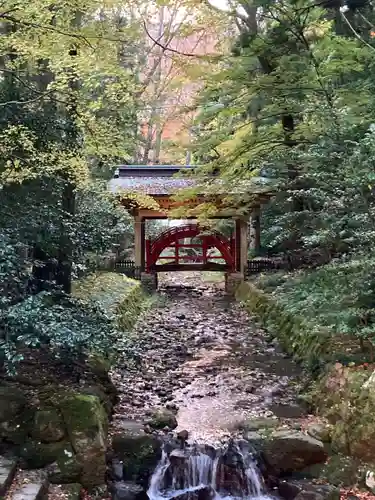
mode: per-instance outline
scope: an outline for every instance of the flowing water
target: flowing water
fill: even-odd
[[[160,461],[151,479],[148,495],[151,500],[164,500],[169,499],[188,500],[235,500],[240,499],[269,500],[273,498],[265,493],[264,483],[254,456],[246,443],[238,443],[231,441],[226,448],[216,450],[211,447],[194,445],[189,449],[175,449],[171,451],[165,447]]]

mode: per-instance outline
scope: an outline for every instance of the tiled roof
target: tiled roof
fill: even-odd
[[[193,166],[163,165],[119,165],[114,176],[108,183],[108,189],[113,193],[121,190],[130,191],[137,191],[152,195],[168,195],[173,194],[180,190],[200,185],[205,185],[203,191],[209,194],[228,193],[228,182],[216,177],[207,178],[208,183],[201,179],[189,177],[177,177],[175,174],[184,169],[193,169]],[[272,191],[272,180],[262,176],[244,180],[238,180],[233,187],[233,191],[229,189],[230,193],[244,194],[251,193],[256,194],[260,194]],[[220,186],[224,186],[222,191],[220,191]]]
[[[191,187],[195,185],[194,179],[188,179],[168,177],[118,177],[110,180],[108,184],[108,189],[114,193],[120,190],[135,191],[140,191],[146,194],[155,195],[172,194],[181,189]]]

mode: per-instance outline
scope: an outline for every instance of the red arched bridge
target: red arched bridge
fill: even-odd
[[[154,272],[188,270],[198,270],[227,271],[234,272],[236,263],[235,252],[235,242],[234,238],[228,239],[218,231],[205,229],[196,224],[186,224],[188,225],[174,226],[163,232],[153,240],[146,239],[146,272]]]

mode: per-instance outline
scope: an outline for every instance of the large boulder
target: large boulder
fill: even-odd
[[[163,429],[167,427],[172,430],[176,428],[178,424],[175,414],[172,411],[165,408],[157,408],[151,412],[149,420],[147,422],[152,428],[157,429]]]
[[[78,462],[77,457],[74,453],[69,443],[64,449],[63,452],[57,458],[55,462],[50,465],[47,469],[48,475],[48,479],[51,483],[56,484],[64,484],[77,483],[81,480],[82,470],[82,464]]]
[[[322,442],[298,431],[290,430],[283,430],[281,431],[275,431],[269,435],[263,436],[257,433],[251,433],[247,436],[251,443],[261,452],[268,471],[273,475],[277,475],[302,470],[310,465],[325,462],[328,456]]]
[[[66,429],[71,445],[76,456],[77,462],[82,466],[80,482],[84,487],[89,488],[101,485],[105,482],[106,464],[106,441],[108,426],[108,416],[100,400],[97,396],[79,393],[67,392],[56,397],[55,402],[59,409],[63,417]]]
[[[141,423],[131,421],[123,422],[123,427],[122,431],[114,435],[112,441],[112,449],[117,459],[123,463],[124,473],[124,478],[129,481],[133,481],[146,487],[151,476],[161,456],[161,445],[158,439],[154,435],[146,434]]]
[[[8,442],[18,445],[20,445],[24,443],[32,425],[33,415],[34,410],[27,405],[27,400],[22,391],[15,387],[0,387],[0,437]]]
[[[304,480],[287,480],[285,481],[280,481],[278,489],[281,497],[286,500],[340,500],[340,491],[337,487],[327,484],[314,484]]]

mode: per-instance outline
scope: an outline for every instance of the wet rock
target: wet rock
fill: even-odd
[[[159,440],[153,435],[144,432],[142,423],[132,421],[128,421],[126,425],[124,421],[122,431],[113,436],[112,441],[112,447],[116,458],[123,463],[124,479],[139,482],[146,487],[150,477],[154,470],[161,456],[161,448]]]
[[[269,436],[256,435],[256,433],[249,433],[247,437],[254,446],[262,452],[266,464],[271,473],[279,474],[301,470],[311,465],[325,462],[327,458],[327,454],[321,441],[317,440],[298,431],[288,430],[284,431],[275,431]]]
[[[309,425],[308,425],[306,430],[309,435],[314,438],[320,440],[325,443],[329,443],[331,438],[330,434],[330,430],[328,426],[320,423],[313,423]]]
[[[213,460],[215,459],[217,454],[216,450],[213,446],[206,444],[205,444],[202,451],[204,453],[207,455]]]
[[[337,487],[327,484],[312,484],[305,480],[298,481],[296,480],[288,480],[279,482],[278,490],[283,499],[288,500],[340,500],[340,491]]]
[[[189,432],[187,430],[183,430],[177,433],[177,438],[182,441],[187,441],[189,437]]]
[[[166,409],[171,411],[176,414],[178,412],[178,408],[177,404],[173,403],[167,403],[166,405]]]
[[[113,459],[112,462],[111,467],[111,471],[116,481],[122,481],[123,477],[124,469],[123,462],[117,459]]]
[[[174,497],[173,496],[173,500],[213,500],[215,497],[215,492],[211,487],[207,486],[208,487],[199,488],[201,489],[191,492],[183,493]]]
[[[143,490],[142,486],[136,484],[132,482],[125,482],[117,482],[112,485],[113,500],[143,500],[147,498],[147,494]]]
[[[153,428],[158,429],[162,429],[166,427],[172,430],[176,428],[178,424],[175,416],[173,412],[165,408],[159,408],[151,411],[150,419],[147,423]]]
[[[172,466],[179,466],[180,464],[184,463],[188,460],[188,456],[185,452],[184,450],[179,449],[175,449],[173,450],[172,450],[169,456],[169,459]]]
[[[252,419],[248,419],[242,422],[239,426],[240,429],[248,431],[258,431],[264,429],[273,429],[279,426],[281,422],[277,419],[265,418],[254,418]]]

